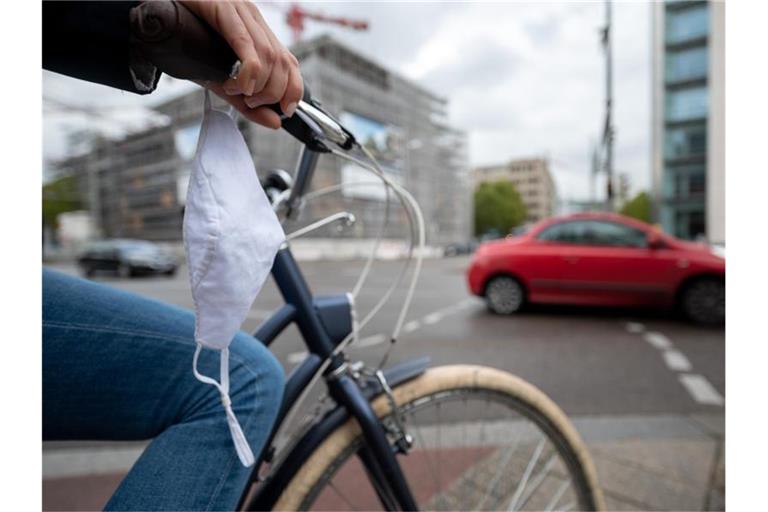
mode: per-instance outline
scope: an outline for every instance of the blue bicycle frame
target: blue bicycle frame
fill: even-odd
[[[253,336],[268,346],[291,324],[296,324],[310,354],[291,373],[287,380],[282,406],[265,448],[259,455],[249,482],[240,501],[239,508],[249,510],[266,510],[271,509],[296,472],[321,442],[351,416],[358,420],[365,442],[359,454],[382,504],[388,510],[416,510],[416,504],[380,420],[371,407],[370,401],[384,391],[374,381],[363,386],[348,373],[343,353],[332,355],[338,345],[352,330],[351,306],[348,294],[314,297],[289,248],[285,246],[278,252],[273,265],[272,274],[284,300],[285,304],[259,327]],[[270,448],[274,436],[291,407],[328,357],[332,359],[323,374],[331,397],[337,405],[304,435],[279,466],[262,484],[250,500],[248,496],[251,486],[259,480],[259,469],[262,463],[270,461],[274,454]],[[383,372],[391,387],[415,377],[426,371],[428,364],[428,357],[404,363]],[[318,157],[317,153],[305,148],[300,159],[296,182],[291,197],[295,200],[301,197],[311,178]]]

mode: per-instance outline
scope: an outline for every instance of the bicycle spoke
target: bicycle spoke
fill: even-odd
[[[420,442],[426,458],[428,464],[431,470],[430,472],[435,488],[439,490],[439,485],[436,479],[435,473],[435,468],[430,454],[421,431],[421,427],[415,424],[416,428],[416,435]]]
[[[556,461],[558,455],[556,451],[549,459],[539,473],[532,479],[531,488],[524,496],[520,505],[520,508],[524,507],[538,488],[546,478],[550,470]]]
[[[546,506],[545,511],[548,512],[554,510],[557,504],[567,488],[570,486],[570,481],[565,481],[556,492],[549,504]]]
[[[507,448],[507,453],[502,458],[503,462],[497,465],[497,469],[493,479],[489,483],[483,496],[478,504],[473,510],[480,510],[490,495],[492,490],[495,488],[502,475],[503,468],[506,467],[518,446],[521,435],[519,432],[513,445]]]
[[[535,450],[533,455],[528,464],[521,480],[519,483],[508,508],[509,511],[515,510],[518,501],[527,483],[531,473],[542,452],[546,439],[546,437],[540,441]]]

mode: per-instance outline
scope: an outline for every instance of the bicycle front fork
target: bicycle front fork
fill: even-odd
[[[417,506],[394,451],[390,445],[381,421],[377,416],[355,380],[345,373],[327,382],[331,395],[340,405],[344,406],[359,423],[365,440],[365,445],[361,451],[361,459],[373,481],[374,486],[381,501],[386,508],[391,510],[396,507],[404,511],[417,511]]]

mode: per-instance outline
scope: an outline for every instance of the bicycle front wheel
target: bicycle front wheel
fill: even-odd
[[[421,376],[395,388],[392,393],[414,443],[409,453],[397,456],[420,509],[429,510],[598,510],[605,508],[595,469],[586,447],[577,432],[559,407],[534,386],[506,372],[482,366],[454,365],[430,369]],[[351,418],[330,435],[315,451],[285,489],[274,507],[278,510],[374,510],[382,507],[357,454],[364,442],[358,424]],[[387,398],[380,395],[372,406],[389,430],[395,425]]]

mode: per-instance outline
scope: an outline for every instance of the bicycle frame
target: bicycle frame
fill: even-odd
[[[336,345],[352,331],[351,308],[348,295],[314,297],[289,248],[286,244],[277,254],[272,269],[272,275],[286,303],[259,327],[253,336],[268,346],[287,326],[296,323],[309,352],[307,358],[294,369],[288,377],[279,414],[268,440],[258,458],[239,505],[249,510],[264,510],[272,507],[284,488],[319,443],[331,432],[350,416],[358,421],[365,441],[361,459],[386,509],[415,510],[416,504],[380,420],[371,407],[369,400],[383,391],[374,385],[364,390],[349,374],[343,354],[332,355]],[[245,505],[251,485],[259,480],[258,472],[262,463],[273,455],[267,452],[274,436],[284,420],[287,413],[328,357],[332,359],[324,374],[331,398],[339,405],[309,431],[292,450],[271,478],[264,482],[254,497]],[[305,148],[302,153],[297,171],[296,186],[287,207],[293,208],[307,186],[317,161],[317,153]],[[423,373],[427,366],[427,360],[422,359],[387,370],[384,374],[392,384],[397,384]]]

